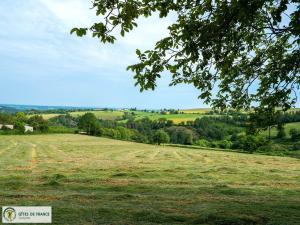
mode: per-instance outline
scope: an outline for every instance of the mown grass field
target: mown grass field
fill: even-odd
[[[0,201],[2,205],[49,205],[53,207],[53,224],[123,224],[145,225],[156,224],[169,224],[248,225],[295,225],[300,223],[300,161],[294,158],[265,156],[205,150],[155,146],[112,140],[103,138],[66,134],[54,135],[6,136],[0,136]]]

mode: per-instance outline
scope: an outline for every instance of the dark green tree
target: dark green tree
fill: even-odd
[[[286,132],[285,131],[284,124],[283,123],[279,123],[277,126],[277,138],[280,138],[281,139],[286,137]]]
[[[47,132],[49,128],[48,121],[43,118],[42,116],[38,115],[33,115],[35,116],[31,116],[28,120],[28,122],[34,129],[34,130],[42,132]]]
[[[173,126],[166,129],[170,137],[170,141],[173,143],[178,144],[185,144],[189,145],[193,144],[194,140],[196,139],[196,135],[192,130],[185,127],[179,126]]]
[[[223,109],[227,107],[238,108],[249,108],[253,102],[263,107],[281,107],[286,109],[294,105],[297,97],[295,91],[299,89],[300,79],[300,0],[237,0],[233,1],[189,0],[180,0],[176,1],[166,0],[94,0],[91,7],[96,11],[96,15],[101,17],[100,21],[87,28],[75,28],[70,31],[81,37],[89,32],[104,43],[114,43],[116,39],[115,31],[119,30],[122,37],[137,26],[137,18],[148,17],[155,13],[159,14],[160,18],[166,17],[172,13],[177,15],[175,22],[168,27],[169,35],[157,42],[154,49],[143,52],[136,50],[139,62],[127,68],[135,73],[136,85],[140,86],[141,91],[155,88],[157,79],[161,77],[163,71],[169,71],[172,75],[172,81],[169,85],[175,85],[181,83],[191,84],[200,90],[200,98],[213,105]],[[212,91],[215,87],[218,91],[214,97]]]
[[[280,112],[276,110],[273,108],[256,108],[254,112],[250,114],[249,120],[248,122],[247,133],[250,134],[256,134],[263,130],[268,130],[269,141],[271,138],[271,131],[272,127],[274,127],[279,124],[279,120]]]
[[[98,131],[98,121],[96,117],[93,113],[87,113],[85,114],[79,118],[78,127],[83,130],[88,134],[90,135],[94,135],[96,131],[97,129]]]

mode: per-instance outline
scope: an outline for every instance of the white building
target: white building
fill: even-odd
[[[4,127],[5,127],[12,130],[14,129],[14,125],[4,125]]]
[[[2,129],[3,125],[4,124],[0,124],[0,129]]]
[[[34,130],[34,128],[30,126],[26,125],[24,126],[25,132],[24,130],[25,134],[27,132],[33,132]]]

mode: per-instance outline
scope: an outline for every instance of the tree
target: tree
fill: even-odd
[[[24,112],[18,112],[17,114],[16,112],[15,120],[19,122],[25,123],[29,120],[28,119]]]
[[[256,108],[254,112],[250,114],[249,120],[248,122],[247,133],[250,134],[256,134],[260,132],[262,130],[268,130],[269,141],[271,138],[271,128],[276,126],[276,125],[280,123],[279,119],[280,115],[279,111],[273,108]]]
[[[157,130],[154,135],[153,137],[153,141],[159,145],[162,143],[168,143],[170,142],[170,138],[169,136],[164,130],[160,129],[161,130]]]
[[[141,17],[148,17],[158,11],[160,18],[166,17],[172,13],[177,15],[177,21],[168,27],[169,35],[157,42],[154,49],[143,52],[139,50],[135,51],[140,62],[127,68],[135,73],[136,85],[140,86],[141,91],[155,88],[157,79],[161,77],[163,71],[170,71],[173,79],[170,85],[185,83],[194,85],[201,93],[199,97],[216,107],[223,109],[227,107],[238,108],[248,108],[254,103],[264,107],[282,107],[286,110],[295,104],[300,83],[300,2],[296,0],[238,0],[234,1],[186,0],[171,1],[167,0],[132,0],[128,1],[122,0],[109,1],[105,0],[97,0],[92,3],[97,16],[101,16],[102,20],[93,24],[88,28],[73,28],[70,32],[82,36],[91,31],[93,37],[99,38],[103,43],[114,43],[116,39],[115,30],[119,29],[122,37],[137,26],[137,19]],[[218,91],[215,98],[211,92],[215,87]]]
[[[25,122],[15,121],[14,126],[15,129],[20,132],[23,133],[25,132],[25,123],[23,123]]]
[[[34,129],[34,130],[42,132],[47,132],[49,128],[48,122],[41,116],[39,115],[34,115],[29,118],[28,122]]]
[[[286,137],[286,133],[284,128],[284,124],[280,123],[277,125],[277,132],[278,130],[277,134],[277,138],[280,138],[281,139]]]
[[[97,125],[98,121],[96,117],[93,113],[87,113],[85,114],[79,118],[78,126],[81,130],[82,129],[90,135],[94,135],[98,127]]]
[[[170,136],[170,140],[172,143],[179,144],[185,144],[189,145],[193,144],[194,140],[195,138],[196,140],[196,135],[192,130],[185,127],[179,126],[173,126],[166,129],[166,130]]]

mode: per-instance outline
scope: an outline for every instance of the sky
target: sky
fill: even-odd
[[[125,37],[119,38],[115,45],[102,45],[99,40],[88,37],[80,38],[74,35],[70,35],[70,30],[74,27],[86,27],[98,20],[89,0],[0,0],[0,81],[1,87],[0,104],[17,104],[40,105],[67,106],[112,107],[131,107],[156,109],[165,108],[189,108],[206,107],[198,98],[199,92],[193,86],[181,85],[174,87],[169,87],[169,78],[167,74],[158,83],[157,90],[140,93],[139,88],[134,86],[133,74],[125,70],[127,66],[138,62],[134,51],[138,48],[142,50],[151,49],[157,40],[167,35],[167,27],[175,19],[169,18],[162,20],[155,16],[148,19],[139,20],[139,27]]]
[[[1,87],[0,104],[15,104],[61,106],[104,107],[125,108],[136,107],[140,109],[182,108],[200,108],[208,106],[198,99],[199,91],[191,85],[179,85],[175,87],[169,87],[170,76],[164,73],[163,79],[158,80],[158,86],[155,91],[148,91],[140,93],[139,88],[134,86],[133,72],[126,71],[126,67],[137,62],[135,51],[137,48],[143,50],[152,49],[156,41],[168,35],[167,27],[176,19],[171,16],[162,20],[156,15],[147,19],[138,20],[139,27],[124,38],[119,37],[115,45],[103,45],[99,40],[88,37],[79,38],[75,35],[70,35],[70,30],[74,27],[89,27],[94,21],[99,21],[91,7],[91,0],[0,0],[0,83]],[[300,101],[296,105],[300,107]]]

